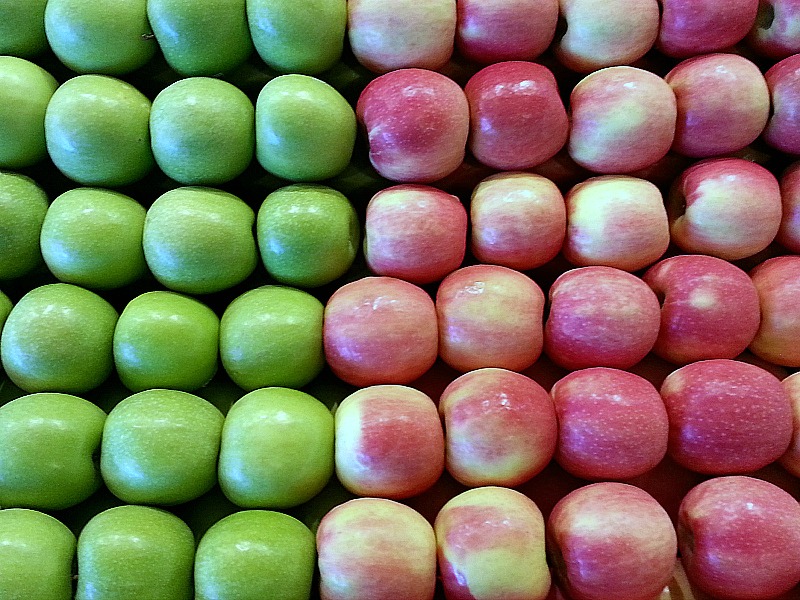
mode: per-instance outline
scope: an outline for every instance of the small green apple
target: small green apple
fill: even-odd
[[[308,501],[323,489],[333,474],[333,415],[323,404],[308,394],[287,388],[271,387],[256,390],[243,396],[229,411],[223,427],[219,461],[219,480],[222,490],[231,501],[244,508],[290,508]]]
[[[82,502],[99,488],[101,480],[95,457],[100,448],[101,437],[106,415],[99,407],[79,397],[61,393],[36,393],[18,398],[0,407],[0,474],[0,506],[25,507],[46,510],[63,509]]]
[[[0,353],[3,368],[15,384],[29,392],[47,391],[82,394],[100,385],[112,371],[113,365],[112,339],[118,314],[111,304],[93,292],[71,284],[55,283],[34,288],[23,296],[11,310],[0,337]]]
[[[47,0],[27,0],[23,2],[16,0],[0,0],[0,14],[4,15],[0,23],[0,54],[25,58],[31,58],[43,52],[48,46],[44,28],[44,13]]]
[[[0,510],[0,597],[4,600],[72,600],[72,567],[76,549],[76,538],[70,530],[54,517],[34,510],[14,508]]]
[[[75,600],[188,600],[192,598],[192,574],[195,545],[192,533],[188,526],[176,516],[162,509],[136,505],[124,505],[101,512],[88,522],[78,537],[77,550],[78,576]]]
[[[46,156],[45,131],[45,112],[49,101],[58,87],[58,83],[52,75],[36,64],[27,60],[12,56],[0,56],[0,106],[14,108],[0,111],[0,168],[11,169],[19,169],[36,164]]]
[[[47,107],[44,124],[47,150],[55,166],[66,176],[83,185],[106,187],[117,187],[133,183],[144,177],[151,169],[154,163],[150,142],[149,128],[150,100],[133,86],[117,78],[101,75],[80,75],[67,80],[54,93]]]
[[[267,285],[247,291],[229,304],[222,315],[220,329],[220,356],[223,367],[236,384],[248,391],[263,387],[274,386],[300,388],[315,378],[324,366],[322,331],[324,307],[318,299],[303,291],[288,287]]]
[[[238,197],[224,191],[205,187],[181,187],[169,191],[159,197],[149,208],[145,222],[143,238],[145,256],[149,269],[161,284],[173,290],[190,294],[207,294],[227,289],[243,281],[252,273],[259,261],[253,228],[255,217],[254,210]]]
[[[100,457],[101,474],[110,491],[126,503],[173,505],[195,499],[210,490],[217,481],[216,468],[224,417],[218,409],[200,397],[181,391],[161,389],[150,389],[133,395],[123,400],[110,411],[104,426]]]
[[[262,167],[274,175],[288,180],[302,182],[319,181],[333,177],[344,170],[352,158],[357,128],[355,114],[350,104],[330,85],[313,77],[297,74],[289,74],[274,78],[264,86],[258,96],[256,104],[256,156]]]
[[[131,197],[117,192],[96,188],[74,188],[60,195],[51,204],[45,216],[40,235],[40,245],[43,258],[50,271],[61,281],[95,289],[111,289],[129,285],[147,272],[142,243],[142,239],[146,209]]]
[[[223,518],[206,532],[198,545],[194,568],[196,600],[234,599],[239,600],[309,600],[316,559],[314,536],[306,526],[292,517],[279,512],[263,510],[244,510]]]
[[[29,177],[17,173],[0,171],[0,280],[13,279],[27,274],[42,262],[39,241],[41,228],[48,209],[48,199],[46,193]]]
[[[359,247],[360,230],[358,216],[352,205],[344,195],[330,187],[317,184],[295,184],[278,189],[267,196],[257,214],[257,239],[262,260],[269,274],[281,283],[301,287],[318,287],[341,277],[352,265]]]
[[[1,333],[6,320],[10,312],[13,307],[13,304],[6,294],[0,291],[0,333]]]

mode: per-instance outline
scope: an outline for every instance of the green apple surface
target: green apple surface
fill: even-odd
[[[258,54],[267,65],[279,72],[316,75],[332,67],[341,57],[344,43],[347,15],[346,0],[306,0],[302,2],[287,2],[283,0],[247,0],[247,12],[251,35]]]
[[[297,506],[311,499],[325,487],[333,472],[333,416],[323,404],[308,394],[292,389],[273,387],[256,390],[242,397],[229,411],[223,428],[219,462],[219,484],[227,497],[240,507],[279,509]]]
[[[112,75],[120,75],[132,72],[147,63],[154,55],[157,49],[147,17],[146,0],[127,0],[123,2],[116,0],[48,0],[44,14],[44,24],[47,41],[59,60],[76,73],[94,73]]]
[[[131,504],[149,504],[172,505],[195,499],[210,490],[217,481],[216,468],[224,417],[218,409],[200,397],[181,391],[151,388],[128,397],[111,410],[105,423],[100,454],[100,466],[102,477],[110,491],[122,500]]]
[[[17,173],[0,171],[0,280],[14,279],[27,274],[42,262],[39,242],[41,229],[48,207],[48,199],[46,193],[29,177]]]
[[[7,600],[72,600],[72,567],[76,549],[75,535],[64,525],[52,516],[34,510],[12,508],[0,510],[0,598]]]
[[[313,77],[297,74],[289,74],[277,77],[266,84],[259,94],[256,104],[256,156],[262,167],[274,175],[291,181],[304,182],[319,181],[333,177],[343,171],[349,163],[352,155],[356,136],[356,118],[353,109],[340,93],[327,83]]]
[[[44,124],[47,150],[55,166],[66,176],[82,185],[105,187],[118,187],[134,183],[144,177],[151,169],[154,163],[150,142],[149,128],[150,100],[133,86],[117,78],[101,75],[79,75],[63,83],[54,93],[47,107]]]
[[[253,158],[255,145],[254,106],[244,92],[228,82],[209,77],[190,77],[176,82],[162,90],[154,99],[150,115],[151,144],[156,162],[162,171],[173,180],[186,185],[219,185],[234,179],[245,170]]]
[[[299,388],[311,382],[324,366],[322,333],[324,307],[318,299],[303,291],[288,287],[267,285],[247,291],[229,304],[222,315],[220,327],[220,357],[224,369],[236,384],[248,391],[271,386]]]
[[[246,279],[257,266],[258,254],[254,233],[255,212],[240,198],[224,191],[206,187],[181,187],[169,191],[159,197],[149,208],[145,222],[143,238],[145,256],[149,269],[161,284],[175,291],[191,294],[207,294],[230,288]]]
[[[282,513],[264,510],[245,510],[226,517],[211,527],[202,538],[198,546],[195,563],[195,600],[215,600],[226,599],[247,600],[307,600],[310,596],[316,557],[314,536],[307,527],[294,518]]]
[[[6,294],[0,291],[0,333],[1,333],[6,320],[10,312],[13,307],[13,304]]]
[[[0,506],[24,507],[45,510],[63,509],[82,502],[98,489],[102,481],[95,458],[100,448],[101,437],[106,415],[99,407],[79,397],[61,393],[37,393],[18,398],[0,407],[0,470]]]
[[[50,271],[61,281],[95,289],[110,289],[122,287],[139,279],[147,270],[142,244],[142,239],[146,209],[131,197],[114,191],[95,188],[74,188],[60,195],[52,202],[45,216],[40,235],[40,245],[43,258]]]
[[[44,123],[46,107],[58,86],[56,79],[37,64],[24,59],[12,56],[0,56],[0,106],[14,108],[0,112],[0,169],[19,169],[36,164],[46,156],[45,131]]]
[[[111,304],[93,292],[71,284],[55,283],[34,288],[18,301],[8,316],[0,338],[0,353],[3,368],[15,384],[29,392],[47,391],[82,394],[100,385],[113,370],[112,339],[118,314]]]
[[[47,0],[27,0],[23,2],[16,0],[0,0],[0,14],[4,15],[0,23],[0,55],[15,56],[25,58],[31,58],[40,54],[48,47],[44,26],[44,13]]]
[[[192,533],[188,526],[175,515],[157,508],[134,505],[124,505],[101,512],[88,522],[78,537],[77,550],[78,576],[75,600],[188,600],[192,598],[192,574],[195,545]]]
[[[330,187],[316,184],[293,184],[279,189],[269,194],[258,211],[256,228],[258,244],[262,260],[269,274],[278,281],[287,285],[312,288],[329,283],[342,276],[351,266],[356,256],[359,245],[360,231],[358,216],[352,205],[344,195]]]

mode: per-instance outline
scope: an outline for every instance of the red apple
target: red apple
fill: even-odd
[[[782,384],[790,401],[793,411],[793,431],[791,444],[786,452],[780,459],[780,464],[788,471],[796,477],[800,479],[800,372],[797,372],[782,380]]]
[[[748,46],[759,54],[774,60],[781,60],[793,54],[800,52],[800,0],[760,0],[756,20],[746,39]]]
[[[761,358],[776,364],[791,367],[800,367],[800,301],[800,255],[787,255],[768,259],[750,271],[750,276],[758,291],[761,305],[762,318],[758,332],[749,347],[752,352]]]
[[[780,177],[780,185],[783,209],[781,223],[776,239],[779,243],[792,253],[800,254],[800,161],[793,163],[787,167]]]
[[[796,54],[782,60],[771,67],[765,74],[765,78],[772,104],[772,111],[763,133],[764,140],[772,147],[783,152],[795,155],[800,154],[800,122],[798,118],[800,114],[800,54]]]

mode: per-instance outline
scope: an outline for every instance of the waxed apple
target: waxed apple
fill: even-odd
[[[1,0],[0,5],[0,12],[5,16],[0,26],[0,55],[15,56],[28,59],[39,55],[48,47],[44,25],[44,13],[47,0],[31,0],[27,2],[19,2],[15,0]]]
[[[800,160],[792,163],[784,170],[779,179],[782,202],[782,215],[780,227],[775,240],[792,253],[800,253]]]
[[[800,476],[800,375],[795,373],[783,379],[782,384],[791,404],[793,412],[793,430],[791,443],[785,454],[779,459],[782,466],[789,472],[795,476]]]
[[[752,352],[761,358],[776,364],[791,367],[800,367],[800,349],[796,342],[800,325],[798,314],[800,307],[797,302],[800,285],[800,257],[792,254],[768,259],[750,271],[750,276],[758,292],[761,308],[762,319],[755,337],[749,347]]]
[[[745,40],[748,46],[758,54],[776,61],[783,59],[800,52],[800,40],[796,34],[800,25],[800,3],[796,0],[765,0],[759,2],[757,15],[754,23]]]
[[[661,0],[662,13],[656,48],[668,56],[679,58],[705,54],[727,49],[744,39],[755,23],[760,0],[730,0],[723,2],[696,2],[692,0]]]
[[[774,64],[765,74],[765,79],[768,87],[772,110],[763,132],[763,139],[772,147],[783,152],[795,155],[800,154],[800,130],[796,123],[795,116],[800,105],[800,97],[797,92],[798,70],[800,59],[797,55],[792,55]]]
[[[9,171],[0,171],[0,280],[14,279],[25,275],[41,264],[42,260],[39,242],[41,229],[48,207],[48,198],[46,192],[32,179],[22,174]]]

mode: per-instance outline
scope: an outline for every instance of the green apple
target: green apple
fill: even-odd
[[[220,356],[223,367],[236,384],[248,391],[271,386],[300,388],[312,381],[324,367],[324,360],[322,335],[324,306],[317,298],[303,291],[288,287],[267,285],[247,291],[229,304],[222,315],[220,329]]]
[[[255,211],[237,196],[217,189],[202,187],[181,187],[169,191],[157,198],[148,210],[145,222],[143,240],[145,256],[149,269],[161,284],[173,290],[190,294],[207,294],[227,289],[245,280],[254,270],[259,259],[254,233]]]
[[[12,508],[0,510],[0,598],[6,600],[72,600],[72,567],[76,549],[75,535],[64,525],[52,516],[34,510]]]
[[[1,333],[6,320],[10,312],[13,307],[13,304],[6,294],[0,291],[0,333]]]
[[[0,171],[0,280],[14,279],[27,274],[42,262],[39,241],[41,228],[48,208],[48,199],[46,193],[29,177],[17,173]]]
[[[95,458],[100,448],[101,437],[106,415],[99,407],[79,397],[61,393],[37,393],[18,398],[0,407],[0,474],[0,506],[9,506],[51,510],[63,509],[82,502],[98,489],[102,481]]]
[[[290,74],[274,78],[264,86],[258,96],[256,104],[256,156],[262,167],[274,175],[288,180],[302,182],[319,181],[333,177],[343,171],[350,161],[353,152],[357,128],[355,114],[351,106],[338,91],[323,81],[306,75]]]
[[[162,509],[136,505],[124,505],[103,511],[89,521],[79,535],[77,545],[78,578],[75,600],[188,600],[192,598],[192,574],[195,545],[192,533],[188,526],[176,516]]]
[[[216,372],[218,364],[219,330],[219,318],[208,306],[193,298],[169,291],[151,291],[138,296],[131,300],[121,313],[114,332],[113,345],[115,367],[122,382],[128,389],[136,392],[152,388],[165,388],[190,392],[198,389],[208,383]]]
[[[205,0],[201,3],[194,0],[147,0],[147,9],[151,27],[167,63],[181,76],[214,76],[226,73],[243,63],[252,53],[253,48],[246,16],[245,0]]]
[[[131,197],[114,191],[96,188],[74,188],[60,195],[51,204],[45,216],[40,235],[40,245],[43,258],[50,271],[61,281],[95,289],[110,289],[122,287],[135,281],[147,272],[142,243],[142,238],[146,209]]]
[[[31,58],[40,54],[48,48],[44,27],[44,13],[47,0],[0,0],[0,14],[4,15],[0,23],[0,55],[7,55],[25,58]]]
[[[198,545],[195,562],[195,600],[235,599],[240,600],[309,600],[316,559],[314,536],[308,528],[296,519],[283,513],[264,510],[247,510],[238,512],[222,519],[207,531]]]
[[[216,468],[224,417],[218,409],[204,399],[189,393],[174,390],[150,389],[127,397],[111,410],[105,423],[100,454],[100,466],[103,479],[111,492],[127,503],[173,505],[195,499],[210,490],[217,481]]]
[[[44,13],[44,24],[47,41],[58,59],[74,72],[120,75],[132,72],[147,63],[154,55],[157,49],[148,20],[145,0],[49,0]]]
[[[277,71],[284,73],[318,74],[332,67],[341,57],[344,43],[347,15],[347,0],[305,0],[301,2],[288,2],[284,0],[247,0],[247,13],[252,39],[258,53],[266,64]]]
[[[100,385],[112,371],[113,365],[112,339],[118,314],[111,304],[93,292],[71,284],[55,283],[34,288],[23,296],[11,310],[0,337],[0,355],[3,367],[14,383],[28,392],[47,391],[82,394]]]
[[[47,107],[44,121],[47,150],[53,163],[64,175],[83,185],[106,187],[116,187],[131,184],[143,178],[151,169],[154,163],[150,142],[149,128],[150,100],[133,86],[117,78],[101,75],[80,75],[66,81],[55,91]]]
[[[52,75],[36,64],[24,59],[12,56],[0,56],[0,106],[14,108],[0,111],[0,169],[19,169],[36,164],[46,156],[45,129],[45,113],[48,103],[59,85]]]
[[[350,268],[358,252],[360,233],[358,215],[350,202],[344,195],[330,187],[317,184],[295,184],[278,189],[267,196],[257,214],[257,240],[262,260],[269,274],[281,283],[301,287],[317,287],[331,282],[340,277]]]
[[[243,396],[229,411],[223,427],[219,461],[219,480],[222,490],[231,501],[244,508],[290,508],[308,501],[323,489],[333,473],[333,415],[323,404],[308,394],[287,388],[271,387],[256,390]]]

